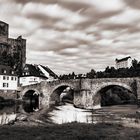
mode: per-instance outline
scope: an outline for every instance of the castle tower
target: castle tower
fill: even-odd
[[[17,70],[17,74],[20,75],[22,72],[24,65],[25,67],[26,59],[26,41],[27,40],[23,39],[20,35],[17,39],[9,38],[9,26],[8,24],[1,21],[0,22],[0,64],[5,65],[11,66],[11,67],[15,69],[16,72]]]
[[[9,30],[9,25],[7,23],[0,21],[0,43],[6,43],[8,38]]]

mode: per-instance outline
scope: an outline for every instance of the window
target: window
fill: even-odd
[[[28,67],[25,67],[25,70],[28,70]]]
[[[8,87],[8,83],[3,83],[3,87]]]
[[[26,80],[26,78],[22,78],[22,82],[25,82]]]
[[[15,78],[15,82],[17,80],[16,76]]]
[[[2,73],[6,74],[4,73],[6,73],[6,69],[2,69]]]
[[[25,75],[29,75],[31,73],[27,72],[26,71]]]
[[[9,76],[7,76],[7,80],[9,80]]]
[[[6,76],[3,76],[3,80],[7,79],[6,78]]]
[[[11,77],[11,80],[14,80],[14,77]]]
[[[10,74],[14,74],[14,71],[12,70],[10,70]]]

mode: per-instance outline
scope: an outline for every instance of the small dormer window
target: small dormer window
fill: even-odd
[[[28,70],[28,67],[25,67],[25,70]]]
[[[4,70],[5,75],[6,74],[6,70]]]
[[[6,69],[2,69],[2,73],[6,74]]]
[[[12,70],[10,70],[10,74],[14,74],[14,71]]]

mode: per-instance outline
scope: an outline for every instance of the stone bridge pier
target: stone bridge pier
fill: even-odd
[[[108,89],[110,89],[114,86],[118,86],[123,88],[131,92],[135,95],[137,96],[137,104],[140,104],[140,79],[138,78],[103,78],[105,79],[101,78],[103,79],[83,79],[79,81],[80,83],[80,90],[75,93],[74,98],[75,96],[74,105],[81,108],[90,109],[94,109],[100,106],[101,104],[101,94],[102,90],[104,92]]]

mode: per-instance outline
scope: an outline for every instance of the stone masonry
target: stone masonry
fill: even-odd
[[[43,106],[48,107],[53,103],[56,101],[51,99],[51,98],[53,94],[58,94],[55,91],[61,87],[66,86],[68,86],[72,88],[74,92],[74,104],[76,107],[88,109],[93,109],[96,104],[97,96],[100,90],[107,87],[112,86],[114,85],[123,87],[136,94],[138,103],[139,103],[140,95],[140,78],[103,78],[101,79],[90,79],[72,80],[59,80],[51,82],[46,82],[44,81],[39,84],[32,85],[24,87],[22,87],[20,94],[21,99],[25,94],[27,91],[32,90],[36,91],[40,96],[39,95],[40,101],[40,108],[45,107]]]
[[[26,41],[24,38],[23,40],[21,36],[20,35],[17,39],[9,38],[9,26],[8,24],[1,21],[0,22],[0,64],[5,65],[11,66],[13,68],[19,73],[20,73],[26,62]]]

